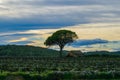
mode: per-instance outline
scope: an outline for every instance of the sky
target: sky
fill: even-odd
[[[31,45],[36,46],[47,47],[43,44],[47,37],[49,36],[53,33],[58,30],[65,29],[70,30],[76,32],[79,38],[78,40],[71,44],[69,44],[65,46],[65,50],[72,50],[93,51],[103,50],[114,51],[120,51],[120,7],[120,0],[0,0],[0,45],[14,44],[19,45]],[[58,47],[53,45],[52,49],[58,49]]]

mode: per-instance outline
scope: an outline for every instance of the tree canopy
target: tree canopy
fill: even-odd
[[[78,37],[76,33],[69,30],[59,30],[57,31],[51,35],[51,36],[47,38],[44,44],[47,46],[49,46],[58,45],[60,48],[60,56],[62,56],[62,51],[65,45],[69,43],[71,43],[77,39]]]

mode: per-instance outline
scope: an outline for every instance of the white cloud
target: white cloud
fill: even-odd
[[[13,0],[7,1],[9,0],[2,0],[2,7],[6,8],[0,11],[0,17],[9,18],[18,18],[25,20],[22,18],[27,18],[35,22],[35,19],[39,20],[46,24],[52,22],[50,23],[57,22],[61,22],[61,23],[68,20],[68,22],[72,21],[72,22],[77,24],[81,22],[97,22],[95,21],[100,22],[112,22],[110,21],[117,22],[115,21],[119,22],[120,20],[120,16],[118,14],[120,13],[120,9],[118,8],[116,8],[116,4],[119,3],[120,3],[120,1],[111,1],[111,0],[108,2],[109,1],[104,1],[92,0],[91,2],[95,3],[91,5],[76,5],[76,1],[77,2],[81,3],[80,2],[84,4],[85,3],[84,1],[80,1],[76,0],[77,1],[67,0],[69,2],[74,2],[69,5],[67,5],[67,2],[62,0],[63,1],[58,0],[54,0],[50,1],[46,0]],[[55,3],[59,3],[60,1],[61,3],[61,5],[55,5]],[[48,5],[51,3],[49,2],[54,2],[54,4],[52,5]],[[86,4],[87,2],[91,3],[90,2],[89,0],[86,0]],[[39,2],[39,5],[35,5],[33,4],[38,4]],[[63,4],[65,5],[62,5]],[[72,5],[73,4],[75,5]],[[100,20],[97,20],[98,19]]]
[[[7,42],[11,43],[16,42],[25,41],[29,39],[24,37],[16,40],[10,40]]]

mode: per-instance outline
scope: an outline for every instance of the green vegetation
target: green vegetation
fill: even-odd
[[[53,50],[40,47],[29,46],[25,45],[27,46],[21,45],[17,46],[19,45],[6,45],[4,46],[0,46],[0,56],[38,56],[45,57],[43,56],[48,57],[52,57],[50,56],[54,57],[52,56],[57,57],[58,55],[58,51]]]
[[[19,77],[19,80],[75,80],[79,79],[81,80],[98,79],[106,80],[108,79],[115,80],[119,80],[120,78],[120,59],[119,52],[111,52],[111,53],[106,51],[96,52],[88,52],[83,54],[85,54],[84,56],[75,58],[76,57],[64,57],[60,58],[59,56],[59,52],[57,51],[52,50],[38,47],[28,46],[6,45],[8,46],[0,46],[0,80],[17,80]],[[109,54],[111,55],[108,55]],[[116,55],[113,55],[114,54]]]
[[[52,36],[48,37],[48,38],[45,42],[44,44],[47,46],[58,45],[60,48],[60,57],[62,57],[62,53],[63,49],[66,44],[71,43],[77,39],[78,37],[76,33],[68,30],[59,30],[55,32],[55,34],[54,32]]]
[[[102,51],[96,51],[94,52],[87,52],[83,54],[86,56],[93,56],[91,57],[96,56],[98,56],[101,57],[99,56],[104,57],[120,57],[120,51],[114,52]]]
[[[102,80],[100,79],[105,80],[109,80],[107,79],[112,80],[119,80],[120,78],[120,74],[119,74],[115,72],[116,73],[111,72],[107,72],[93,73],[88,73],[84,74],[81,72],[70,72],[60,73],[49,71],[45,71],[47,72],[42,72],[41,74],[35,73],[18,72],[12,72],[14,73],[7,72],[0,74],[0,80],[78,80],[76,79],[83,80]]]
[[[5,78],[11,76],[15,76],[22,77],[26,80],[53,80],[74,79],[120,79],[120,61],[119,63],[120,59],[119,57],[91,57],[73,58],[50,58],[32,57],[0,57],[0,77],[3,78]],[[0,79],[1,80],[3,79]]]

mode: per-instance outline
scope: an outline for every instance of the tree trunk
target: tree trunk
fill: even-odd
[[[62,57],[63,46],[60,46],[60,57]]]

